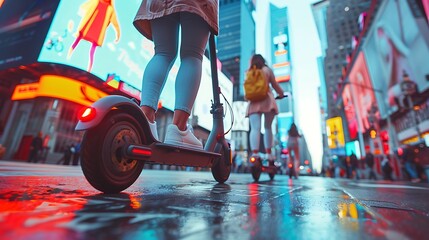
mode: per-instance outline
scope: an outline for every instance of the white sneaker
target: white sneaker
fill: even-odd
[[[155,120],[154,123],[152,123],[148,121],[152,134],[157,141],[159,141],[159,139],[157,131],[157,124]]]
[[[179,130],[177,126],[173,124],[171,124],[167,127],[166,134],[166,135],[164,143],[173,145],[189,147],[190,148],[203,149],[202,143],[197,139],[191,131],[189,126],[187,126],[187,129],[183,131]]]

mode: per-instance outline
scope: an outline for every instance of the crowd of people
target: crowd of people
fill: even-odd
[[[35,136],[33,138],[29,149],[29,153],[28,157],[27,162],[32,163],[36,163],[40,162],[45,163],[46,161],[46,153],[49,149],[47,142],[48,138],[43,139],[43,134],[44,133],[40,132]],[[80,143],[75,144],[69,144],[64,147],[63,151],[63,155],[57,162],[57,164],[70,165],[70,163],[75,166],[79,165],[80,157]]]
[[[359,179],[382,180],[392,181],[397,180],[408,180],[412,182],[428,182],[428,178],[425,172],[424,167],[420,164],[420,160],[415,155],[412,149],[406,148],[401,155],[394,154],[396,155],[385,154],[378,156],[376,156],[367,149],[365,156],[360,161],[354,152],[347,156],[343,157],[339,157],[330,160],[329,165],[322,169],[322,174],[327,177],[336,178],[345,178],[359,180]],[[396,166],[398,169],[398,173],[393,173]],[[379,164],[378,168],[375,164],[377,160]]]

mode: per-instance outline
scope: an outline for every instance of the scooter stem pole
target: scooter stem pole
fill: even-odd
[[[213,98],[214,104],[215,106],[220,103],[220,91],[218,78],[217,65],[217,56],[216,51],[215,38],[214,34],[211,33],[209,39],[209,49],[211,66],[212,82],[213,94]]]
[[[211,113],[213,116],[213,126],[209,136],[206,143],[205,148],[206,151],[214,151],[217,143],[219,143],[223,145],[226,150],[228,148],[227,144],[224,138],[223,113],[223,107],[221,102],[220,104],[220,90],[218,76],[216,51],[215,38],[214,34],[210,34],[209,41],[209,48],[211,68],[212,81],[213,97],[213,102],[211,108]]]

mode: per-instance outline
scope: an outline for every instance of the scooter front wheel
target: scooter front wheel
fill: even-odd
[[[215,148],[215,152],[222,154],[221,159],[214,164],[211,169],[213,177],[214,177],[217,182],[222,183],[226,182],[230,175],[231,169],[231,164],[227,164],[229,163],[227,162],[231,163],[231,152],[230,148],[227,148],[219,144],[217,144]]]
[[[105,117],[99,125],[91,129],[87,130],[83,138],[82,145],[81,166],[84,174],[89,183],[95,188],[105,193],[117,193],[123,191],[134,183],[141,173],[145,163],[142,161],[124,158],[123,153],[123,147],[129,144],[140,144],[145,141],[142,129],[137,121],[129,114],[114,110]]]

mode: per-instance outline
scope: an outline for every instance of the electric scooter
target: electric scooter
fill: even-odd
[[[278,170],[278,168],[275,163],[275,160],[269,159],[264,159],[259,156],[251,156],[249,160],[250,166],[250,170],[253,178],[255,182],[259,181],[260,176],[262,172],[267,172],[271,181],[273,180]],[[282,99],[288,95],[284,93],[283,97],[279,97],[279,96],[275,97],[276,100]]]
[[[268,173],[270,180],[273,180],[275,175],[276,174],[278,169],[275,165],[275,161],[274,160],[264,159],[260,157],[258,157],[252,156],[249,161],[250,163],[250,168],[252,176],[255,182],[258,182],[260,177],[261,173],[264,172]]]
[[[77,131],[85,131],[81,146],[81,165],[84,175],[90,184],[99,191],[106,193],[118,193],[130,187],[137,179],[141,173],[145,164],[159,164],[211,168],[212,175],[217,182],[224,183],[229,178],[232,164],[231,149],[225,138],[223,118],[224,118],[224,109],[220,99],[221,94],[217,75],[215,36],[211,34],[209,40],[209,50],[211,66],[213,94],[212,106],[210,111],[213,116],[213,126],[203,150],[198,150],[181,146],[165,144],[155,139],[150,129],[148,121],[141,110],[137,100],[117,95],[106,96],[93,103],[90,107],[84,108],[75,129]]]

